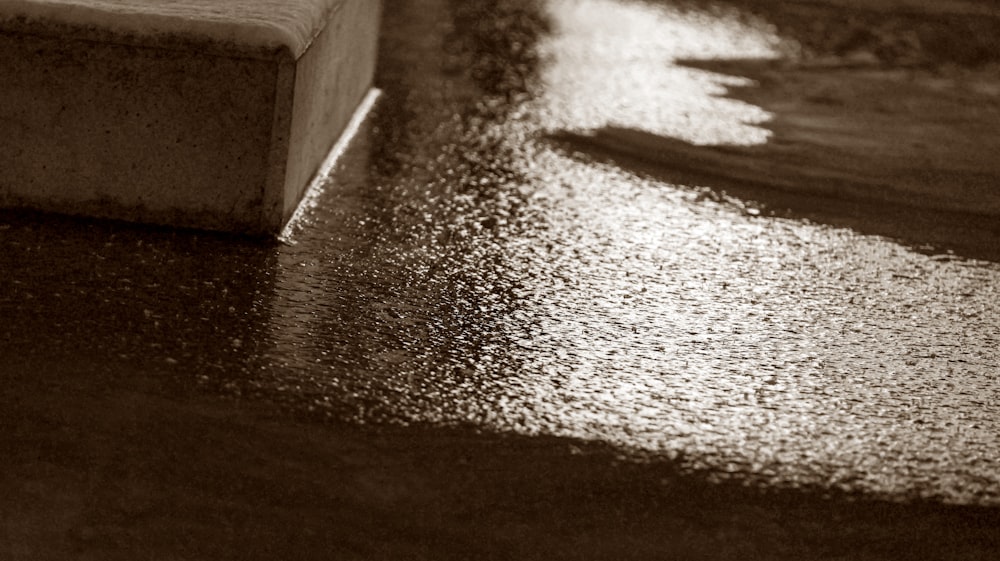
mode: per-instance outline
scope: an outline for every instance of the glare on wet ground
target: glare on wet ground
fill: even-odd
[[[747,79],[690,69],[672,63],[677,60],[727,58],[777,58],[779,41],[772,29],[758,21],[754,27],[740,21],[735,11],[722,11],[711,14],[700,11],[683,11],[660,4],[624,3],[611,0],[578,1],[555,0],[545,5],[553,26],[553,35],[545,39],[538,48],[549,64],[541,71],[544,127],[575,131],[611,126],[632,128],[685,140],[697,144],[729,144],[750,145],[766,142],[770,131],[757,125],[770,119],[770,114],[758,107],[722,96],[727,88],[753,84]]]
[[[548,137],[554,132],[619,125],[700,143],[758,143],[767,141],[764,110],[717,95],[740,80],[674,65],[680,57],[776,56],[779,41],[766,26],[727,11],[678,10],[668,2],[586,1],[438,2],[403,2],[387,12],[381,78],[385,93],[289,244],[273,249],[192,235],[47,227],[17,221],[3,230],[7,283],[0,304],[12,319],[6,344],[25,365],[125,373],[142,368],[184,387],[273,401],[296,412],[358,423],[437,423],[527,434],[552,434],[612,442],[626,451],[674,459],[692,468],[763,484],[830,486],[900,497],[921,495],[959,502],[1000,503],[1000,265],[914,250],[904,244],[794,217],[771,216],[705,185],[675,185],[572,150]],[[41,333],[48,346],[26,345]]]
[[[412,171],[408,195],[396,223],[416,219],[413,248],[400,254],[398,244],[378,248],[412,275],[382,313],[407,344],[390,344],[375,357],[385,378],[361,382],[389,416],[418,421],[465,422],[494,429],[592,438],[685,459],[692,464],[781,484],[812,483],[881,492],[943,495],[955,500],[995,500],[998,487],[998,313],[998,267],[916,253],[890,241],[800,221],[762,217],[736,203],[717,202],[697,189],[639,177],[610,165],[572,158],[541,139],[544,132],[619,125],[700,143],[752,144],[767,141],[764,110],[718,95],[741,80],[673,65],[676,58],[776,57],[777,39],[768,29],[725,13],[706,14],[641,3],[565,0],[546,4],[552,33],[541,37],[539,83],[527,86],[529,96],[502,118],[460,118],[446,134],[491,139],[473,158],[442,145],[429,170]],[[433,309],[400,309],[424,298],[434,301]]]

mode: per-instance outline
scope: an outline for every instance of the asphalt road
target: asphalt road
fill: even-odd
[[[634,502],[645,520],[663,504],[650,505],[649,470],[662,469],[699,489],[684,509],[710,504],[717,516],[699,527],[698,548],[673,553],[688,558],[913,558],[934,539],[960,559],[996,553],[995,510],[1000,504],[1000,335],[1000,238],[979,232],[974,244],[933,244],[921,235],[921,219],[949,229],[939,216],[824,200],[792,210],[595,151],[565,137],[612,125],[699,144],[766,144],[766,110],[719,94],[742,79],[673,64],[677,58],[777,57],[782,46],[770,27],[731,12],[688,10],[625,1],[398,1],[388,1],[379,73],[380,99],[312,207],[280,244],[9,212],[0,221],[0,348],[7,458],[7,536],[26,559],[44,548],[31,516],[76,512],[74,546],[100,559],[154,543],[120,531],[113,540],[79,520],[102,516],[66,506],[27,507],[28,497],[73,497],[99,483],[61,473],[93,473],[93,449],[109,464],[151,453],[154,474],[170,461],[125,418],[146,413],[159,424],[181,415],[200,420],[150,431],[155,439],[194,441],[201,425],[247,411],[309,434],[310,442],[350,437],[350,450],[316,449],[385,461],[359,452],[370,439],[389,449],[418,441],[445,480],[457,449],[512,450],[503,484],[516,487],[548,445],[565,453],[530,487],[536,524],[546,495],[561,512],[575,504],[545,485],[574,472],[573,456],[608,458],[587,482],[615,482],[620,524]],[[805,504],[810,525],[857,515],[846,499],[824,503],[830,497],[860,497],[880,538],[897,545],[873,551],[832,531],[824,548],[768,548],[769,539],[792,541],[806,529],[787,521],[728,535],[727,501],[740,521]],[[349,558],[446,558],[478,544],[452,537],[422,550],[355,549]],[[502,540],[495,557],[529,556],[540,538],[521,526],[522,550]],[[783,494],[771,507],[749,507],[743,492]],[[660,557],[634,544],[594,557]],[[379,469],[392,493],[406,494],[390,463]],[[226,517],[232,548],[251,526]],[[238,424],[247,449],[262,443],[251,424]],[[568,557],[587,558],[585,546],[548,544]],[[931,521],[923,537],[904,536],[917,520]],[[87,439],[86,423],[104,428],[102,444]],[[210,447],[232,451],[226,437],[215,436]],[[362,534],[361,542],[393,540],[384,534]],[[480,479],[492,465],[473,459]],[[637,543],[654,540],[631,525]],[[122,422],[133,428],[127,437],[115,432]],[[93,447],[72,452],[74,438]],[[631,531],[614,525],[616,542]]]

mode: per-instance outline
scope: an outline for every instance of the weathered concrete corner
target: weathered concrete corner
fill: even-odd
[[[172,2],[157,0],[18,0],[0,3],[0,154],[0,206],[30,208],[159,224],[265,235],[277,234],[296,208],[306,188],[370,88],[374,74],[380,2],[376,0],[183,0]]]

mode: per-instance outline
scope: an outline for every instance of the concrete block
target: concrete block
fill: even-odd
[[[371,87],[375,67],[380,0],[5,0],[0,3],[0,205],[186,227],[268,235],[277,234],[295,210],[305,190]]]

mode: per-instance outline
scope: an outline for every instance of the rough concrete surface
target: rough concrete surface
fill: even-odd
[[[317,34],[325,27],[332,14],[344,4],[344,0],[171,0],[167,1],[131,0],[6,0],[0,18],[7,19],[18,17],[85,28],[93,28],[115,33],[148,37],[160,35],[181,35],[206,38],[221,42],[231,42],[249,47],[286,48],[296,57],[303,54]]]
[[[257,234],[276,234],[292,213],[305,188],[371,85],[380,2],[356,1],[293,4],[288,8],[265,2],[250,4],[272,8],[279,30],[265,30],[259,20],[271,14],[266,10],[249,10],[240,17],[223,18],[211,7],[230,3],[199,3],[163,4],[175,10],[126,10],[140,5],[129,1],[89,5],[81,17],[75,1],[56,11],[53,3],[20,2],[0,7],[0,71],[6,78],[0,93],[0,204],[161,224]]]

